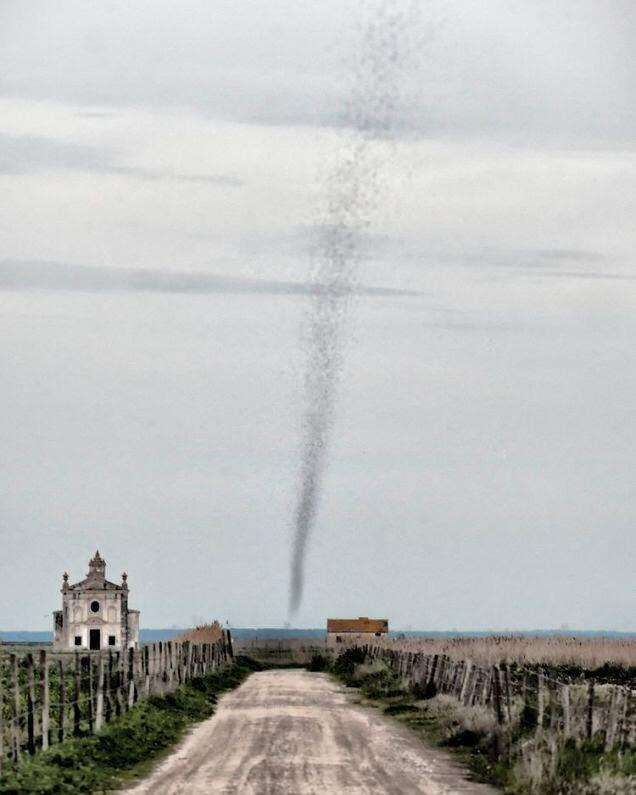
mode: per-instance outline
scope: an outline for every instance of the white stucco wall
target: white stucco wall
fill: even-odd
[[[64,595],[67,611],[68,621],[66,629],[66,639],[65,646],[70,649],[89,648],[89,629],[97,629],[101,630],[101,649],[121,648],[121,591],[92,590],[84,592],[70,592]],[[95,612],[90,608],[93,602],[99,602],[99,609]],[[109,636],[115,636],[115,646],[109,646],[108,641]],[[81,637],[81,646],[75,646],[75,636]]]

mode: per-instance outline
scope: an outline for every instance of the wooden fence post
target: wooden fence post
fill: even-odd
[[[94,692],[93,669],[93,655],[89,653],[86,660],[88,671],[88,709],[87,713],[88,717],[88,726],[89,734],[93,734],[94,730]]]
[[[512,710],[513,702],[509,664],[506,661],[504,668],[504,679],[505,695],[507,722],[512,725]]]
[[[126,660],[123,651],[118,651],[115,655],[116,665],[117,689],[114,696],[117,698],[117,715],[122,715],[126,710],[128,703],[128,694],[126,691],[126,682],[124,681],[126,674]]]
[[[543,670],[539,668],[537,675],[537,726],[540,731],[543,727],[545,706],[544,675]]]
[[[46,650],[42,649],[40,652],[39,662],[40,666],[40,686],[41,716],[42,750],[47,750],[49,746],[50,714],[50,699],[49,684],[48,661]]]
[[[4,682],[3,659],[0,653],[0,772],[1,774],[4,760],[4,722],[3,718],[4,696]]]
[[[135,649],[135,679],[136,683],[135,692],[135,700],[138,701],[143,697],[144,669],[143,651],[140,649]]]
[[[149,667],[150,663],[150,650],[149,645],[145,645],[143,649],[143,662],[144,684],[144,697],[148,698],[150,694],[150,671]]]
[[[495,755],[498,759],[502,753],[502,727],[504,723],[504,712],[502,706],[502,699],[501,676],[499,666],[496,665],[492,667],[491,675],[492,689],[492,702],[497,725],[494,736],[494,745]]]
[[[433,657],[431,668],[426,686],[427,695],[435,695],[436,690],[435,679],[439,657],[436,653]]]
[[[80,734],[80,722],[81,718],[80,703],[81,686],[80,679],[80,657],[78,652],[75,652],[75,662],[73,676],[74,689],[73,702],[73,732],[76,737]]]
[[[460,697],[463,704],[467,706],[471,703],[472,693],[474,688],[474,684],[477,673],[476,669],[471,662],[470,666],[467,670],[461,696]]]
[[[105,673],[105,722],[110,722],[112,718],[113,708],[111,692],[112,672],[112,651],[108,651],[107,665]]]
[[[167,645],[168,671],[168,690],[171,691],[174,689],[174,643],[168,640]]]
[[[59,691],[58,696],[59,700],[58,705],[58,743],[64,742],[65,734],[66,693],[66,681],[63,661],[60,659],[58,663]]]
[[[132,647],[128,651],[128,710],[133,708],[135,701],[135,651]]]
[[[192,676],[192,667],[193,647],[191,642],[186,641],[186,674],[185,678],[186,682],[189,682]]]
[[[571,735],[570,699],[570,691],[569,684],[564,684],[561,690],[561,695],[563,714],[563,732],[566,739]]]
[[[618,686],[612,686],[611,691],[610,703],[608,709],[604,743],[604,749],[609,752],[613,747],[615,739],[618,720],[618,709],[620,696],[620,692]]]
[[[587,703],[586,732],[587,739],[591,739],[593,732],[593,720],[594,698],[594,682],[591,678],[588,684]]]
[[[490,695],[492,686],[492,675],[490,670],[486,669],[485,668],[484,673],[483,685],[481,694],[480,699],[482,705],[487,705]]]
[[[95,732],[98,732],[102,728],[104,712],[104,658],[101,652],[98,659],[96,698],[95,723]]]
[[[15,761],[19,761],[21,754],[21,730],[20,726],[21,708],[21,704],[19,684],[19,674],[18,659],[16,654],[10,654],[10,662],[12,673],[13,699],[13,757]]]
[[[624,689],[623,707],[619,741],[619,748],[622,750],[630,741],[632,717],[632,712],[634,704],[634,696],[631,688],[628,687]]]
[[[493,686],[492,695],[493,693],[492,701],[497,723],[500,727],[504,722],[504,715],[501,700],[501,687],[499,667],[496,665],[492,667],[492,688]]]
[[[120,685],[122,709],[123,713],[129,709],[129,676],[128,653],[127,649],[122,648],[120,654]]]
[[[27,678],[27,750],[30,755],[35,755],[35,684],[34,661],[32,653],[26,654]]]
[[[177,686],[181,685],[183,673],[182,666],[182,642],[175,642],[176,667],[177,681]]]

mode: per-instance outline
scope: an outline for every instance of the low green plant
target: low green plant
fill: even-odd
[[[329,670],[330,666],[330,660],[325,656],[319,653],[314,653],[308,665],[308,670],[314,672],[323,672]]]
[[[333,670],[334,674],[347,684],[354,684],[353,679],[357,666],[361,665],[365,662],[366,656],[363,650],[357,647],[353,647],[347,649],[335,659]]]

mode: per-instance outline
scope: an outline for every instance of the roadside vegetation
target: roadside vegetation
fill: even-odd
[[[584,670],[595,674],[603,669],[624,675],[631,670],[632,681],[636,687],[636,639],[632,637],[593,637],[562,634],[558,635],[493,635],[485,637],[395,637],[377,644],[403,651],[443,655],[459,660],[471,659],[475,663],[481,665],[493,665],[505,659],[524,666],[543,665],[553,668]]]
[[[236,687],[253,671],[263,669],[263,665],[246,657],[236,657],[233,664],[205,676],[194,679],[174,692],[140,702],[131,710],[107,725],[96,734],[67,740],[51,749],[17,763],[6,763],[0,774],[0,793],[32,793],[36,795],[47,795],[55,793],[80,794],[110,791],[135,778],[144,775],[160,756],[173,746],[191,724],[212,716],[219,695]]]
[[[588,740],[558,742],[556,735],[548,730],[537,742],[534,726],[521,720],[511,735],[503,739],[492,710],[482,705],[465,706],[454,697],[436,693],[435,688],[417,687],[407,690],[397,674],[379,660],[369,661],[363,649],[354,647],[346,650],[332,662],[322,655],[315,655],[308,667],[312,670],[329,671],[345,684],[358,689],[361,701],[379,708],[388,716],[401,722],[433,744],[454,751],[474,778],[494,785],[509,795],[631,795],[636,792],[636,746],[632,744],[607,752],[600,732]],[[621,677],[613,670],[615,678],[626,679],[625,671]]]

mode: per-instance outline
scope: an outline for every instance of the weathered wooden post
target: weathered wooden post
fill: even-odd
[[[561,696],[563,716],[563,732],[566,739],[571,736],[571,723],[570,700],[570,688],[569,684],[564,684],[561,689]]]
[[[150,694],[150,672],[149,668],[150,660],[150,652],[149,645],[145,645],[143,649],[143,661],[144,683],[144,697],[148,698]]]
[[[193,646],[191,642],[187,641],[186,644],[186,682],[190,681],[192,677],[192,668],[193,650]]]
[[[27,750],[30,755],[35,755],[35,685],[34,662],[33,656],[30,652],[26,657],[27,679]]]
[[[588,683],[587,702],[586,734],[588,740],[592,738],[593,732],[593,721],[594,699],[594,682],[591,678]]]
[[[492,699],[494,711],[498,726],[501,726],[504,722],[504,713],[502,707],[500,674],[499,667],[496,665],[492,667],[492,691],[493,697]]]
[[[153,643],[149,645],[148,668],[149,694],[155,692],[155,681],[156,659],[156,645]]]
[[[491,670],[484,669],[483,674],[482,689],[480,695],[480,703],[485,706],[487,704],[490,694],[492,682]]]
[[[543,727],[544,720],[545,702],[544,677],[543,670],[539,668],[537,675],[537,727],[540,731]]]
[[[634,695],[630,687],[625,687],[623,693],[623,704],[622,715],[619,738],[619,747],[622,751],[629,742],[632,728],[634,701]]]
[[[512,704],[513,700],[512,693],[510,671],[510,667],[508,663],[505,663],[504,668],[504,683],[506,707],[506,713],[508,724],[512,724]]]
[[[122,651],[121,651],[115,653],[116,688],[116,713],[118,717],[125,711],[126,699],[123,691],[124,685],[123,681],[124,673],[124,655]]]
[[[175,666],[176,686],[180,685],[182,681],[183,674],[182,651],[182,642],[175,642],[175,647],[174,651],[175,657]]]
[[[618,723],[619,689],[617,686],[612,686],[605,731],[604,746],[605,751],[610,751],[613,747],[615,739],[617,723]]]
[[[494,737],[495,741],[495,754],[497,758],[501,755],[502,749],[502,728],[504,721],[504,712],[502,706],[502,702],[501,683],[499,665],[492,666],[491,676],[492,684],[492,700],[497,726]]]
[[[100,653],[98,660],[96,697],[95,724],[95,732],[98,732],[102,728],[104,713],[104,656]]]
[[[106,670],[105,675],[105,722],[110,722],[113,714],[113,708],[111,692],[112,676],[112,652],[109,650]]]
[[[19,682],[19,674],[18,659],[16,654],[10,654],[10,664],[12,675],[13,699],[13,757],[15,761],[19,761],[21,754],[21,742],[20,715],[21,704]]]
[[[466,672],[466,677],[462,691],[461,700],[465,707],[469,707],[472,702],[473,692],[475,689],[475,680],[478,674],[477,670],[472,663]]]
[[[39,656],[40,672],[40,686],[41,716],[42,750],[47,750],[49,746],[50,716],[50,704],[49,681],[48,662],[46,650],[42,649]]]
[[[93,663],[92,656],[90,653],[87,657],[86,661],[88,669],[88,690],[89,692],[87,702],[88,700],[88,709],[87,713],[88,719],[88,726],[89,734],[94,733],[94,692],[93,669]]]
[[[171,692],[174,688],[174,670],[175,666],[174,645],[173,641],[168,641],[167,645],[168,649],[168,688]]]
[[[127,649],[122,648],[120,655],[120,688],[121,694],[122,712],[126,712],[129,707],[129,667],[128,663],[129,659]]]
[[[73,732],[76,737],[80,734],[80,722],[81,718],[80,703],[81,684],[80,683],[80,657],[78,651],[75,654],[73,677],[74,690],[73,699]]]
[[[528,676],[524,670],[522,674],[521,689],[521,694],[522,708],[524,712],[529,705],[528,692]]]
[[[3,718],[4,698],[4,676],[2,655],[0,653],[0,772],[1,774],[4,760],[4,722]]]
[[[135,650],[131,647],[128,651],[128,709],[130,710],[134,706],[135,700],[135,665],[134,667],[135,659]]]
[[[59,694],[58,695],[59,700],[58,705],[58,729],[57,731],[59,743],[63,742],[65,737],[66,700],[66,684],[64,666],[63,662],[60,658],[58,662]]]

